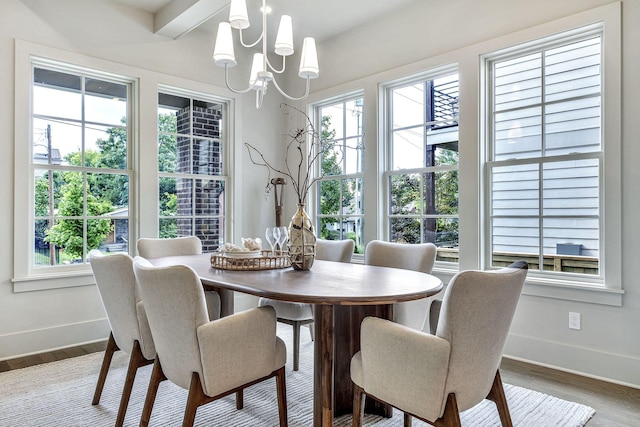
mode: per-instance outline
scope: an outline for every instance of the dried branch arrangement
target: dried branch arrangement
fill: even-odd
[[[280,107],[283,114],[288,115],[295,113],[301,114],[305,120],[304,125],[286,134],[287,141],[285,147],[284,169],[276,168],[255,146],[245,142],[251,162],[256,165],[265,167],[268,171],[269,175],[267,182],[266,191],[271,189],[271,173],[275,173],[289,178],[298,199],[298,204],[306,204],[307,197],[310,189],[321,177],[313,177],[317,162],[322,160],[323,154],[331,150],[334,144],[322,141],[311,120],[306,113],[288,104],[283,103]]]

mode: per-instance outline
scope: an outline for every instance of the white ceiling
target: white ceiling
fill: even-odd
[[[326,39],[381,16],[420,0],[268,0],[267,4],[272,10],[272,18],[268,18],[268,31],[272,34],[276,31],[280,15],[287,14],[292,16],[294,24],[294,38],[312,36],[319,40]],[[153,14],[155,23],[155,32],[174,38],[177,38],[196,28],[213,33],[219,22],[228,20],[228,8],[229,0],[111,0]],[[247,6],[252,27],[248,31],[247,40],[251,41],[254,34],[256,37],[261,27],[259,12],[262,2],[258,0],[247,0]]]

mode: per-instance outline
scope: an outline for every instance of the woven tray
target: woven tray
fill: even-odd
[[[211,264],[213,268],[229,270],[251,271],[286,268],[291,266],[288,254],[273,256],[270,251],[262,251],[263,255],[259,257],[237,258],[233,258],[227,257],[221,254],[211,254]]]

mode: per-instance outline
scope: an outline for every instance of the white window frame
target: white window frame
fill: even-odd
[[[16,178],[14,184],[15,195],[14,242],[14,292],[27,291],[94,284],[90,266],[86,263],[70,265],[42,266],[35,269],[33,264],[34,208],[34,189],[33,174],[32,159],[31,129],[32,107],[33,68],[40,66],[65,72],[90,75],[99,78],[111,78],[131,85],[130,96],[128,103],[128,115],[134,129],[137,122],[135,107],[137,88],[137,79],[111,63],[16,40],[15,59],[15,168]],[[128,162],[128,169],[116,172],[128,174],[130,183],[129,219],[135,216],[134,192],[133,153],[134,142],[136,132],[129,132],[127,140],[129,157]],[[135,236],[135,223],[129,220],[129,236]]]
[[[394,129],[392,123],[393,106],[392,101],[392,93],[394,89],[410,85],[424,82],[459,73],[457,63],[447,66],[435,67],[428,70],[386,82],[381,85],[381,91],[382,100],[381,104],[385,106],[383,118],[383,137],[381,141],[383,148],[384,156],[382,178],[381,190],[384,194],[378,199],[383,203],[381,232],[383,240],[388,240],[390,233],[390,219],[389,180],[392,175],[418,173],[422,174],[448,171],[453,170],[460,171],[460,165],[449,165],[422,167],[421,168],[392,170],[393,156],[391,144]],[[434,266],[444,271],[453,271],[458,268],[458,263],[436,261]],[[423,218],[434,216],[442,218],[455,218],[459,221],[461,217],[460,205],[457,216],[442,215],[426,215],[422,213],[418,217]],[[461,147],[460,128],[460,123],[458,119],[459,144]],[[458,174],[458,186],[461,184],[460,174]],[[462,234],[459,227],[459,242]],[[423,232],[421,228],[421,241],[423,236]],[[461,158],[459,151],[459,159]]]
[[[316,169],[312,172],[320,178],[312,190],[312,208],[315,213],[316,221],[315,225],[319,234],[319,225],[321,216],[318,211],[320,208],[320,194],[319,189],[322,181],[327,180],[361,179],[362,183],[362,197],[364,201],[366,191],[365,172],[365,164],[363,159],[362,171],[356,173],[348,174],[331,175],[324,178],[321,171],[321,161],[316,164]],[[314,126],[321,135],[322,129],[322,118],[320,112],[322,108],[336,104],[361,99],[363,100],[363,123],[365,123],[364,95],[363,91],[356,91],[329,98],[313,103],[311,107]],[[361,208],[361,214],[350,215],[350,216],[359,216],[364,224],[365,218],[364,205]],[[352,260],[363,260],[363,254],[359,254],[353,253]],[[326,215],[342,219],[345,215],[340,213],[337,215]],[[342,139],[346,141],[347,137],[343,128],[343,135]],[[364,125],[363,130],[362,138],[364,142]],[[362,238],[364,241],[364,229],[362,229],[363,234]],[[362,241],[363,249],[364,251],[364,245]]]
[[[32,161],[30,166],[31,212],[34,212],[34,171],[48,169],[54,172],[74,172],[82,174],[86,185],[86,175],[93,174],[123,175],[127,177],[128,183],[134,184],[130,138],[134,132],[135,122],[132,118],[133,114],[132,105],[135,101],[132,95],[135,90],[135,79],[127,77],[108,74],[86,68],[80,68],[73,65],[49,61],[38,58],[32,58],[31,76],[34,81],[35,69],[43,69],[75,76],[85,79],[97,79],[122,85],[127,87],[127,109],[126,113],[127,119],[126,129],[127,133],[127,144],[126,169],[99,168],[86,166],[76,166],[48,164]],[[52,266],[48,265],[42,265],[36,266],[34,262],[34,251],[30,253],[32,274],[56,274],[56,272],[71,272],[84,269],[82,265],[87,261],[89,249],[85,248],[81,264],[66,265],[58,264]],[[87,221],[104,218],[87,215],[86,208],[83,216],[76,219],[80,221]],[[90,127],[92,123],[84,118],[86,111],[80,119],[74,120],[84,127]],[[51,224],[55,219],[62,219],[66,217],[54,215],[50,211],[47,218]],[[114,219],[130,221],[129,213],[113,217]],[[83,160],[87,150],[86,146],[89,141],[85,141],[82,151]],[[30,232],[34,237],[34,226],[32,217]],[[82,96],[86,99],[87,93],[82,85]],[[54,117],[48,120],[67,120]],[[32,110],[31,119],[37,115]],[[88,194],[86,189],[84,200],[86,201]],[[32,82],[32,88],[37,85]],[[35,143],[30,146],[35,148]]]
[[[221,104],[223,117],[222,119],[223,131],[220,141],[223,148],[222,155],[222,171],[221,175],[205,175],[192,173],[170,172],[162,172],[158,170],[158,180],[155,186],[159,187],[161,177],[176,179],[182,178],[194,181],[200,179],[211,179],[224,182],[225,190],[225,197],[224,212],[217,216],[223,221],[224,226],[224,235],[221,242],[228,241],[229,231],[229,205],[228,201],[232,200],[232,190],[230,186],[229,171],[229,154],[230,150],[228,133],[232,131],[229,124],[230,100],[205,93],[186,89],[170,85],[162,84],[158,86],[158,94],[163,93],[171,95],[204,101],[212,102]],[[209,218],[198,215],[194,211],[192,215],[182,217],[176,216],[175,218],[190,219],[192,223],[192,235],[196,235],[196,222],[198,219]],[[199,137],[193,134],[193,129],[191,126],[189,136],[193,139]],[[158,226],[161,218],[159,211],[157,212],[158,222]],[[159,234],[159,226],[157,231]]]
[[[523,292],[529,295],[549,297],[618,306],[622,304],[621,255],[621,124],[621,22],[620,5],[615,3],[571,17],[563,23],[557,22],[549,25],[556,30],[551,32],[545,26],[545,32],[536,31],[528,32],[518,41],[505,48],[481,55],[480,67],[482,92],[480,116],[483,120],[481,137],[485,148],[481,164],[485,172],[482,176],[484,225],[482,241],[482,266],[488,269],[491,251],[488,221],[489,215],[490,192],[485,190],[490,188],[486,165],[488,155],[486,150],[490,144],[490,118],[487,63],[496,56],[535,46],[542,46],[560,39],[582,34],[600,28],[602,32],[602,54],[601,61],[602,87],[601,138],[603,158],[602,175],[600,179],[600,200],[603,207],[600,220],[602,280],[585,277],[574,277],[559,274],[530,272]]]

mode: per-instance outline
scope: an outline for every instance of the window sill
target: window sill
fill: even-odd
[[[558,283],[534,278],[528,279],[521,294],[525,295],[589,303],[621,307],[624,290],[607,288],[599,286],[593,286],[571,282],[566,282]]]
[[[592,285],[569,281],[554,281],[533,277],[528,277],[522,291],[522,295],[590,303],[618,307],[622,306],[622,299],[624,294],[624,290],[618,289],[606,288],[602,286]],[[457,272],[453,270],[438,268],[434,268],[433,274],[441,279],[446,285]]]
[[[64,288],[81,286],[94,285],[95,281],[91,272],[81,272],[52,275],[34,275],[26,277],[16,278],[12,278],[13,286],[13,292],[16,293],[37,291]]]

